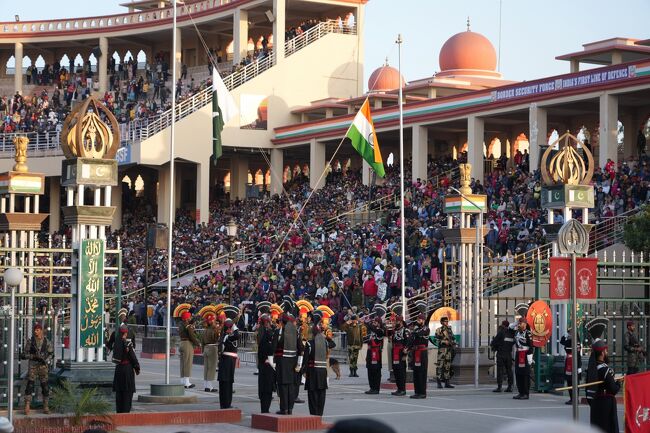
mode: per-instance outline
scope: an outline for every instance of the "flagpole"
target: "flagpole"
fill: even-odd
[[[408,313],[406,303],[406,293],[405,289],[406,285],[405,248],[405,223],[404,200],[404,160],[405,162],[404,153],[403,120],[403,96],[401,66],[401,45],[403,41],[400,33],[395,41],[398,46],[398,54],[399,90],[398,94],[399,116],[399,131],[400,153],[400,207],[401,251],[401,286],[402,308],[404,319],[407,319]]]
[[[176,53],[177,49],[177,13],[176,0],[172,0],[173,9],[172,66],[172,119],[170,129],[170,146],[169,161],[170,165],[169,178],[169,183],[168,232],[168,238],[167,282],[166,336],[165,377],[165,384],[170,385],[170,358],[171,336],[171,320],[172,312],[171,308],[172,270],[172,258],[173,226],[175,187],[174,183],[175,171],[174,157],[175,153],[175,125],[176,103],[176,87],[177,65]]]

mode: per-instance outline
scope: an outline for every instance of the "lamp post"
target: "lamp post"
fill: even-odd
[[[480,356],[479,351],[480,342],[479,319],[479,308],[478,310],[479,299],[480,277],[481,273],[479,269],[481,249],[480,245],[482,238],[481,232],[483,225],[483,208],[478,205],[459,190],[453,187],[449,188],[458,194],[478,210],[478,220],[476,226],[476,240],[474,258],[474,286],[472,306],[473,312],[473,325],[474,353],[475,357],[474,368],[474,385],[477,389],[479,385],[479,360]]]
[[[9,287],[11,291],[10,303],[11,309],[10,317],[9,342],[8,377],[8,418],[10,423],[13,423],[13,410],[14,388],[14,362],[15,340],[15,289],[20,285],[23,280],[24,275],[20,269],[13,267],[6,269],[3,276],[5,287],[5,292]]]
[[[230,240],[230,245],[228,257],[228,276],[229,286],[228,290],[229,294],[229,305],[232,305],[233,297],[233,292],[234,288],[232,282],[232,266],[234,262],[233,252],[234,250],[234,245],[239,243],[234,241],[237,235],[238,228],[236,223],[234,219],[231,219],[228,223],[226,227],[227,234]]]

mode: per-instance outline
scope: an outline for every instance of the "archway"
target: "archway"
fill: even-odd
[[[123,60],[125,64],[133,60],[133,55],[129,49],[124,56]]]
[[[299,164],[296,164],[293,169],[292,178],[294,178],[298,175],[301,174],[301,169]]]
[[[267,191],[270,186],[271,182],[271,176],[272,178],[271,171],[270,169],[266,171],[264,178],[265,178],[265,182],[264,182],[267,188]]]
[[[292,178],[292,171],[290,166],[285,166],[284,170],[283,171],[283,183],[285,183],[291,180]]]
[[[129,191],[131,188],[132,190],[132,182],[129,176],[127,175],[125,175],[122,179],[122,183],[126,183],[128,186]]]
[[[257,186],[263,186],[264,184],[264,174],[262,170],[260,169],[259,169],[255,172],[254,183]]]
[[[513,154],[517,154],[516,153],[518,149],[522,154],[526,151],[530,154],[530,144],[528,139],[526,135],[522,131],[516,138],[514,143]]]
[[[140,50],[137,55],[138,69],[143,70],[146,68],[147,61],[147,57],[145,52],[143,51],[145,50]]]
[[[75,69],[79,68],[84,66],[84,60],[82,56],[79,53],[75,56],[74,61],[74,65]]]
[[[547,144],[550,146],[554,144],[555,142],[554,149],[555,150],[559,150],[559,142],[556,141],[559,139],[559,135],[557,131],[558,130],[553,129],[550,134],[548,140]]]
[[[253,185],[253,176],[250,170],[247,173],[247,184],[251,185],[252,183]]]
[[[45,61],[42,55],[39,55],[34,63],[34,66],[40,70],[44,70],[43,69],[45,66]]]
[[[229,172],[224,176],[223,180],[224,186],[224,192],[229,193],[231,188],[231,173]]]
[[[502,143],[501,141],[497,136],[490,141],[486,151],[486,156],[487,158],[498,159],[501,157],[502,153]]]
[[[141,175],[138,175],[138,176],[135,181],[135,187],[136,195],[138,196],[142,196],[144,192],[145,183]]]
[[[115,65],[117,65],[121,64],[121,58],[118,52],[116,50],[111,56],[114,61]]]
[[[59,62],[60,67],[63,68],[64,68],[69,71],[70,61],[70,59],[68,55],[66,54],[64,54],[61,58]]]
[[[6,73],[9,75],[12,70],[14,71],[10,74],[15,74],[15,67],[16,61],[15,63],[15,58],[12,54],[12,56],[10,56],[6,63],[5,67],[6,69]]]
[[[303,166],[302,171],[303,175],[307,177],[311,176],[310,175],[310,169],[309,164],[305,163]]]
[[[253,52],[255,49],[255,44],[252,37],[250,38],[249,39],[247,45],[247,51],[249,52]]]

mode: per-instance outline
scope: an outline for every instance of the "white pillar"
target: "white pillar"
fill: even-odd
[[[618,100],[616,96],[606,94],[602,94],[599,99],[600,110],[599,133],[599,165],[602,169],[606,164],[608,159],[611,159],[616,165],[617,161],[617,133],[618,111]]]
[[[163,224],[168,224],[169,218],[169,201],[170,181],[169,164],[159,168],[158,173],[158,180],[157,205],[158,209],[157,214],[157,222]]]
[[[468,161],[472,166],[472,177],[484,183],[484,157],[483,153],[484,133],[484,120],[475,116],[468,116]]]
[[[22,42],[16,42],[14,55],[15,59],[15,66],[14,83],[15,91],[21,94],[23,93],[23,75],[22,71],[24,54],[23,53],[23,46]]]
[[[248,172],[248,160],[246,157],[239,155],[234,155],[231,159],[231,172],[230,199],[233,200],[246,198],[246,192]]]
[[[273,26],[273,50],[275,54],[277,64],[283,61],[285,57],[285,42],[286,20],[286,0],[273,0],[273,13],[274,17]]]
[[[365,50],[363,33],[365,22],[365,4],[359,4],[356,11],[357,41],[357,51],[355,60],[357,67],[357,72],[356,76],[357,84],[357,97],[363,96],[365,83],[364,78],[364,66]]]
[[[99,85],[98,89],[101,98],[108,89],[108,73],[107,73],[109,53],[108,52],[108,38],[104,36],[99,38],[99,47],[101,54],[98,60],[98,69]]]
[[[248,39],[248,12],[239,8],[233,13],[233,64],[237,64],[241,62],[242,59],[246,57],[247,53]],[[282,33],[282,40],[284,40],[284,30]],[[274,50],[276,46],[274,40]]]
[[[175,59],[177,71],[177,79],[179,79],[181,75],[182,59],[182,52],[183,48],[182,41],[182,33],[180,28],[177,28],[176,33],[176,48]],[[176,83],[173,83],[171,91],[176,91]],[[171,76],[171,70],[170,72],[170,78]]]
[[[541,147],[547,144],[547,133],[548,129],[547,122],[547,109],[539,107],[534,103],[529,106],[529,142],[530,146],[529,153],[529,170],[532,174],[539,167]]]
[[[321,176],[325,167],[325,149],[326,151],[325,143],[319,142],[315,139],[310,139],[310,164],[309,168],[310,180],[310,188],[315,189],[319,189],[323,187],[325,183],[325,176]]]
[[[636,144],[639,126],[636,120],[636,116],[632,115],[627,115],[621,119],[624,128],[623,151],[625,160],[633,156],[638,156],[638,152]]]
[[[575,59],[571,59],[573,60],[570,60],[570,73],[575,73],[579,72],[580,68],[580,65],[579,60]]]
[[[270,168],[271,172],[271,183],[270,187],[271,195],[276,195],[274,194],[282,195],[283,181],[283,153],[284,153],[282,149],[271,149],[271,155],[270,160],[271,164]]]
[[[196,165],[196,183],[197,187],[196,192],[196,221],[197,225],[205,223],[207,224],[209,219],[209,201],[210,179],[210,162],[206,162]]]
[[[371,182],[372,169],[369,164],[364,160],[366,159],[362,159],[362,182],[364,186],[369,186]]]
[[[612,53],[612,65],[615,65],[623,63],[623,61],[622,52],[618,51],[616,51]]]
[[[60,198],[60,177],[50,177],[49,180],[50,184],[49,195],[49,233],[54,233],[60,229],[60,215],[61,211]]]
[[[428,128],[416,125],[412,127],[412,181],[416,181],[418,178],[424,181],[428,178],[427,173],[428,147]]]
[[[121,229],[122,225],[122,182],[120,181],[117,186],[113,186],[110,190],[111,194],[111,205],[115,207],[115,212],[114,212],[111,224],[111,230],[117,230]]]

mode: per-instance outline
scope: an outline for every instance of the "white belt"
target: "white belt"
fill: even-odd
[[[504,341],[511,342],[515,340],[512,338],[504,338]]]
[[[525,351],[529,350],[529,347],[525,346],[520,346],[522,347],[518,347],[517,350],[518,351]]]
[[[319,368],[326,368],[327,366],[327,362],[325,361],[315,361],[314,363],[314,367]]]
[[[236,353],[228,352],[223,352],[223,355],[229,356],[234,358],[238,358],[238,355]]]

